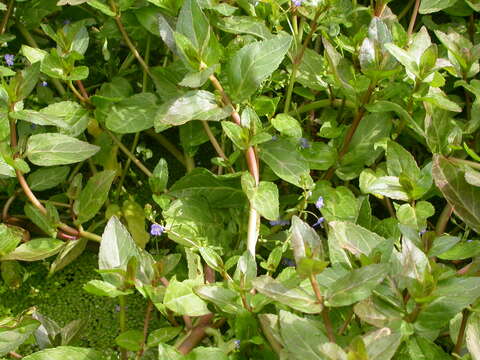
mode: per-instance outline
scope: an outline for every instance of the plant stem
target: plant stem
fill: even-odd
[[[126,175],[130,166],[132,160],[129,156],[122,172],[120,180],[117,187],[116,199],[118,200]],[[133,154],[138,143],[140,137],[140,133],[138,131],[135,135],[131,148],[130,152]]]
[[[445,233],[446,228],[453,210],[452,206],[448,203],[447,203],[442,211],[442,212],[439,217],[436,224],[435,231],[437,236],[440,236]]]
[[[283,348],[281,344],[276,340],[273,334],[270,330],[269,325],[263,317],[259,317],[259,321],[264,335],[272,348],[279,357],[281,353]]]
[[[328,309],[324,304],[320,289],[317,280],[313,274],[311,274],[309,278],[316,297],[319,303],[323,305],[323,309],[321,313],[322,317],[326,330],[329,341],[333,343],[336,343],[335,336],[332,324],[328,313]]]
[[[86,103],[90,101],[89,100],[83,97],[77,90],[74,86],[71,80],[67,82],[69,88],[70,88],[73,93],[82,103]]]
[[[365,106],[369,103],[376,85],[376,81],[372,81],[369,86],[364,95],[362,102],[346,135],[341,149],[339,153],[337,158],[337,162],[340,162],[343,158],[343,157],[347,152],[351,141],[358,127],[366,112]],[[332,178],[335,171],[335,167],[333,165],[327,172],[325,176],[326,181]]]
[[[17,193],[16,191],[13,195],[8,198],[4,205],[2,212],[2,220],[5,222],[8,218],[8,212],[11,205],[16,198],[17,197]]]
[[[117,9],[116,4],[114,0],[109,0],[110,6],[112,11],[116,13],[115,21],[120,32],[125,42],[130,50],[142,67],[147,74],[152,77],[149,67],[142,57],[133,43],[130,38],[121,20],[121,16]]]
[[[146,134],[155,140],[174,156],[184,167],[187,167],[187,164],[186,159],[182,153],[182,152],[177,149],[165,136],[150,129],[146,131]]]
[[[478,170],[480,170],[480,164],[479,162],[475,162],[473,161],[456,158],[450,158],[448,159],[454,162],[467,165]]]
[[[10,0],[7,6],[7,9],[3,17],[2,21],[0,25],[0,35],[3,35],[5,32],[7,27],[8,21],[12,13],[13,9],[14,0]]]
[[[148,177],[152,177],[153,175],[143,164],[138,158],[136,158],[134,154],[128,150],[125,145],[121,143],[121,142],[114,134],[107,130],[105,130],[109,135],[112,139],[119,147],[126,156],[131,159],[136,166]]]
[[[15,25],[27,42],[31,47],[38,48],[38,45],[28,30],[21,22],[17,21],[16,21]],[[63,96],[66,94],[66,90],[62,84],[59,80],[55,78],[51,78],[51,81],[57,90],[60,95]]]
[[[228,162],[228,159],[220,145],[216,139],[209,126],[207,121],[201,121],[201,122],[206,133],[212,145],[219,156],[224,160]]]
[[[453,353],[460,355],[460,352],[462,348],[463,344],[464,337],[468,319],[470,313],[468,309],[464,309],[462,312],[462,320],[459,331],[457,339],[457,341],[454,348]]]
[[[22,359],[23,357],[23,356],[14,351],[10,351],[9,354],[12,357],[16,359]]]
[[[119,315],[119,324],[121,333],[125,332],[126,330],[126,300],[125,295],[121,295],[120,297],[119,295],[119,303],[120,308]],[[127,349],[122,348],[120,349],[121,355],[121,359],[123,360],[127,360],[128,358],[127,353]]]
[[[412,35],[414,26],[415,26],[416,18],[418,13],[421,0],[415,0],[415,3],[413,11],[411,17],[407,33],[409,39]]]
[[[143,335],[143,339],[141,344],[141,348],[138,351],[136,356],[136,360],[140,360],[144,352],[145,345],[147,340],[149,323],[151,318],[151,314],[153,309],[153,304],[151,300],[149,299],[147,303],[147,306],[144,320]]]
[[[324,9],[323,7],[319,7],[316,12],[312,21],[310,25],[310,30],[307,36],[304,41],[300,50],[293,60],[292,65],[292,71],[289,82],[289,85],[287,89],[286,98],[284,108],[284,113],[288,113],[290,107],[291,99],[298,69],[301,63],[308,44],[313,36],[318,26],[318,20],[320,16]],[[294,24],[296,24],[296,15],[294,15]]]
[[[203,338],[206,335],[205,330],[206,328],[210,327],[214,314],[208,314],[201,317],[198,322],[181,344],[178,346],[177,350],[182,354],[188,354]]]
[[[406,5],[397,17],[399,22],[404,16],[405,16],[413,5],[415,0],[409,0],[408,4]]]
[[[418,317],[422,309],[421,305],[418,303],[416,303],[415,306],[414,310],[409,314],[407,316],[405,320],[410,323],[414,323]]]
[[[260,220],[260,216],[250,203],[248,231],[247,240],[247,248],[255,258],[256,246],[258,239],[258,228]],[[232,120],[238,125],[241,126],[241,121],[240,116],[236,110],[234,105],[224,90],[217,78],[212,74],[209,78],[215,88],[220,94],[225,105],[229,106],[233,109],[231,115]],[[258,186],[260,180],[259,169],[259,163],[254,147],[250,146],[246,151],[246,159],[250,174],[253,176],[255,182],[255,186]]]
[[[289,114],[294,114],[298,113],[298,114],[312,111],[320,108],[331,107],[341,107],[344,105],[350,108],[351,108],[355,107],[353,103],[349,101],[345,101],[341,99],[324,99],[309,103],[300,107],[293,111],[290,111]]]

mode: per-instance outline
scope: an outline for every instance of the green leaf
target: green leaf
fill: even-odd
[[[133,239],[139,248],[144,249],[150,238],[150,234],[145,230],[146,226],[146,220],[144,208],[139,204],[132,200],[128,199],[123,202],[122,210],[123,216],[127,223],[127,227]]]
[[[409,126],[418,134],[422,136],[426,136],[424,130],[415,122],[411,116],[405,108],[398,104],[390,101],[378,100],[372,104],[366,105],[367,110],[371,112],[394,112]]]
[[[72,360],[97,360],[102,358],[102,354],[96,350],[87,348],[76,347],[68,346],[60,346],[55,348],[42,350],[30,355],[23,358],[25,360],[63,360],[67,359]]]
[[[387,143],[387,150],[386,154],[388,174],[391,176],[396,176],[398,177],[403,174],[407,175],[410,179],[415,179],[420,176],[420,170],[413,156],[406,150],[402,146],[395,142],[389,140]]]
[[[285,35],[278,35],[271,39],[252,43],[245,46],[236,53],[230,60],[226,66],[228,81],[230,88],[229,94],[231,95],[233,101],[238,103],[247,99],[255,93],[261,83],[277,69],[289,49],[292,40],[291,36]]]
[[[72,137],[56,133],[46,133],[29,136],[27,143],[27,150],[26,154],[28,158],[33,164],[41,166],[48,166],[70,164],[83,161],[92,156],[100,150],[99,146],[92,145],[86,142],[78,140]]]
[[[210,284],[197,287],[194,290],[199,297],[216,305],[224,312],[230,314],[237,314],[241,312],[242,308],[239,295],[234,291],[223,287],[218,285]]]
[[[272,37],[271,33],[263,21],[259,19],[248,16],[229,16],[221,19],[216,25],[219,29],[223,31],[228,33],[239,34],[247,34],[251,35],[256,36],[263,40],[268,39]]]
[[[257,274],[257,264],[252,254],[247,250],[238,258],[237,265],[234,276],[234,280],[241,284],[244,289],[250,290],[252,286],[252,281],[256,278]]]
[[[207,264],[209,266],[213,269],[219,272],[222,272],[224,267],[223,261],[221,257],[212,248],[206,247],[199,247],[198,251],[199,249],[200,254],[204,260]]]
[[[82,238],[75,241],[71,241],[67,242],[64,248],[60,252],[54,261],[50,265],[49,275],[51,275],[57,271],[61,270],[75,260],[79,256],[82,254],[86,247],[88,240],[84,238]]]
[[[24,211],[28,218],[44,232],[52,237],[56,237],[56,231],[57,223],[51,218],[46,214],[30,203],[26,203],[24,207]]]
[[[465,336],[466,335],[465,341],[469,352],[473,360],[480,360],[480,319],[479,314],[475,313],[470,315],[468,319]]]
[[[216,66],[212,66],[198,72],[192,72],[187,74],[182,80],[179,84],[181,86],[193,88],[198,88],[204,85],[208,80],[211,75],[215,73]]]
[[[470,240],[466,242],[457,243],[448,250],[437,255],[437,257],[443,260],[461,260],[475,257],[480,255],[480,241]]]
[[[431,109],[433,110],[428,111],[425,120],[425,131],[427,144],[433,154],[437,153],[447,155],[452,151],[452,147],[459,146],[461,143],[462,133],[461,129],[453,119],[449,112],[435,108]]]
[[[227,360],[229,359],[227,355],[225,350],[219,348],[209,347],[204,347],[200,346],[192,350],[189,354],[184,357],[184,360]]]
[[[128,330],[123,332],[115,338],[115,343],[119,346],[125,349],[132,351],[137,351],[142,348],[143,338],[143,332],[139,330]]]
[[[464,176],[464,170],[451,161],[440,155],[434,155],[432,172],[434,177],[435,183],[449,203],[451,204],[456,215],[460,217],[464,222],[478,233],[480,233],[480,204],[478,200],[480,197],[480,188],[471,185],[466,182]]]
[[[326,72],[326,63],[323,57],[315,51],[306,47],[302,61],[298,69],[296,79],[298,82],[307,88],[314,90],[321,91],[328,87],[328,86],[322,73]]]
[[[327,170],[334,165],[337,158],[336,149],[322,142],[310,142],[308,148],[302,148],[301,152],[303,156],[308,162],[311,170]]]
[[[149,177],[148,181],[151,189],[154,194],[159,194],[166,190],[169,176],[168,165],[167,161],[163,158],[161,158],[155,167],[153,171],[153,176]]]
[[[369,193],[379,197],[384,196],[394,199],[406,201],[410,200],[409,196],[400,182],[399,178],[394,176],[378,176],[373,170],[369,169],[365,169],[360,175],[360,188],[363,193]]]
[[[223,131],[238,149],[242,150],[246,150],[249,146],[249,134],[247,129],[235,123],[227,121],[223,121],[221,124]]]
[[[0,356],[4,356],[10,352],[15,350],[30,337],[39,326],[40,324],[39,322],[28,317],[23,319],[18,323],[8,327],[0,327]],[[23,358],[28,358],[28,356]]]
[[[27,178],[27,182],[29,185],[32,191],[43,191],[54,187],[65,181],[70,171],[70,168],[66,166],[60,166],[56,167],[46,168],[41,168],[29,174]]]
[[[201,90],[194,90],[196,91],[191,91],[179,97],[170,100],[163,104],[159,107],[154,119],[155,128],[157,132],[163,130],[164,126],[167,125],[178,126],[192,120],[203,120],[218,121],[229,116],[231,112],[228,107],[224,108],[219,107],[216,101],[215,95],[207,91]]]
[[[176,198],[182,198],[192,196],[199,196],[208,201],[209,206],[216,208],[221,208],[240,207],[245,205],[246,198],[241,188],[239,175],[215,175],[206,169],[202,168],[197,168],[177,181],[170,189],[168,194]]]
[[[127,230],[117,217],[112,216],[108,222],[102,235],[102,240],[100,244],[99,255],[99,270],[105,270],[120,269],[125,271],[127,270],[127,266],[131,258],[139,256],[138,248]],[[115,284],[115,278],[108,274],[102,274],[105,281]]]
[[[313,258],[323,258],[323,250],[320,237],[312,227],[297,216],[292,216],[292,224],[290,229],[292,236],[291,241],[296,264],[299,264],[302,259],[306,257]]]
[[[431,294],[435,299],[423,308],[417,319],[415,326],[419,329],[425,329],[429,331],[443,328],[453,317],[480,297],[480,278],[476,277],[452,277],[438,283],[437,287]]]
[[[108,282],[99,280],[91,280],[83,286],[84,290],[89,293],[97,296],[101,296],[113,298],[130,294],[134,291],[131,290],[123,291],[117,289],[117,287]]]
[[[455,4],[458,0],[424,0],[420,3],[420,7],[419,10],[420,14],[428,14],[440,11],[445,9]]]
[[[53,78],[61,79],[67,81],[82,80],[87,78],[89,74],[89,69],[85,66],[74,67],[74,61],[83,57],[79,53],[75,52],[70,53],[64,57],[61,57],[58,53],[56,49],[52,49],[50,54],[46,55],[41,63],[40,70],[45,74]]]
[[[287,114],[279,114],[271,120],[273,127],[283,135],[290,136],[296,138],[302,138],[302,129],[298,121],[294,118]]]
[[[159,359],[166,360],[178,360],[183,359],[183,355],[177,351],[175,347],[165,344],[159,343],[158,348]]]
[[[193,292],[193,286],[199,284],[191,280],[185,280],[181,283],[174,278],[172,278],[166,290],[164,298],[164,305],[169,309],[179,315],[198,316],[206,315],[210,313],[205,302]]]
[[[344,186],[332,187],[328,181],[318,181],[316,184],[309,202],[316,202],[322,196],[324,205],[320,210],[322,215],[326,221],[348,221],[353,223],[357,222],[357,218],[359,215],[360,207],[360,203],[350,189]]]
[[[310,176],[310,171],[308,163],[298,151],[295,144],[286,139],[280,138],[282,139],[273,140],[260,145],[260,157],[273,171],[278,176],[282,179],[299,187],[310,187],[312,180]]]
[[[253,207],[257,210],[260,215],[269,220],[277,220],[279,217],[279,194],[277,186],[275,183],[266,181],[261,181],[258,186],[259,187],[254,188],[253,194],[249,197]]]
[[[297,288],[288,288],[279,281],[264,275],[255,279],[253,282],[254,287],[262,294],[272,299],[299,311],[309,314],[313,314],[320,313],[324,307],[319,303],[314,295],[306,293],[303,289]]]
[[[305,360],[319,360],[324,359],[323,355],[319,349],[319,345],[329,342],[326,336],[322,331],[318,322],[310,319],[300,317],[292,313],[282,310],[279,312],[279,319],[280,331],[285,347],[289,355],[288,359]]]
[[[363,337],[364,342],[367,350],[369,360],[388,360],[392,358],[395,354],[402,341],[402,334],[398,332],[391,333],[390,331],[385,331],[385,329],[380,329],[371,332]]]
[[[342,180],[349,180],[357,177],[363,169],[365,165],[369,166],[374,163],[377,158],[382,154],[383,149],[374,145],[378,142],[389,136],[392,126],[391,118],[385,113],[373,113],[367,115],[363,118],[353,136],[349,146],[348,151],[342,159],[336,173]]]
[[[186,36],[191,42],[193,46],[197,51],[202,62],[210,66],[218,63],[221,53],[221,47],[212,29],[209,24],[208,20],[196,0],[184,0],[184,2],[177,20],[176,31]]]
[[[3,256],[8,254],[12,252],[20,242],[22,240],[23,234],[21,230],[17,228],[8,226],[4,224],[0,224],[0,258]]]
[[[107,128],[119,134],[136,133],[148,129],[153,126],[155,116],[158,107],[156,103],[157,99],[155,95],[150,93],[140,93],[132,96],[117,103],[112,106],[105,121]]]
[[[10,260],[31,261],[35,261],[44,259],[56,254],[61,251],[65,244],[64,242],[56,239],[50,238],[38,238],[29,241],[20,245],[12,252],[0,258],[0,260]]]
[[[328,235],[328,240],[330,255],[330,260],[332,264],[341,263],[351,264],[347,254],[343,250],[347,250],[354,255],[358,257],[361,255],[369,256],[378,245],[386,241],[384,238],[358,225],[347,222],[334,221],[329,224],[331,229]]]
[[[165,343],[173,339],[181,333],[182,329],[181,327],[163,327],[152,331],[148,336],[147,345],[147,347],[151,347],[159,345],[161,343]]]
[[[22,100],[28,97],[34,88],[38,81],[40,73],[40,63],[35,63],[28,67],[24,68],[21,72],[17,73],[17,77],[19,80],[19,85],[16,89],[17,102],[18,101]]]
[[[389,268],[387,264],[374,264],[352,270],[346,275],[339,279],[330,286],[325,294],[326,305],[334,307],[351,305],[370,296],[372,292],[389,273]]]
[[[442,253],[446,252],[457,244],[460,240],[460,238],[446,235],[434,239],[433,243],[428,253],[429,256],[437,256]]]
[[[113,17],[117,14],[110,9],[110,7],[99,0],[90,0],[86,3],[89,5],[93,7],[98,10],[104,14],[108,16]]]
[[[115,171],[111,170],[105,170],[94,175],[89,179],[86,185],[81,192],[79,197],[75,204],[75,208],[77,213],[77,218],[75,222],[78,224],[82,224],[90,220],[97,214],[107,199],[110,188],[114,178],[115,178]]]

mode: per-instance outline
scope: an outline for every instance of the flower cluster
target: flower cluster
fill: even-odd
[[[165,231],[166,230],[165,227],[159,224],[154,223],[153,225],[152,223],[150,230],[150,234],[153,236],[161,236]]]
[[[13,66],[14,64],[14,62],[15,56],[11,54],[5,54],[4,57],[5,63],[6,61],[7,66]]]

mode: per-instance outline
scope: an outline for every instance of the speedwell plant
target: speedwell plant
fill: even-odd
[[[180,359],[407,360],[480,359],[480,33],[478,0],[30,0],[0,1],[0,201],[3,222],[0,227],[0,358],[25,360]]]

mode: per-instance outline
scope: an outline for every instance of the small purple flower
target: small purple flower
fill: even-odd
[[[239,349],[240,347],[240,345],[241,341],[237,339],[236,339],[233,341],[236,349]]]
[[[465,242],[469,243],[474,242],[472,241],[474,240],[470,239]]]
[[[297,7],[301,6],[303,1],[304,0],[292,0],[293,5]]]
[[[48,86],[48,82],[47,81],[43,81],[39,84],[43,87],[47,87]]]
[[[156,224],[152,224],[150,230],[150,234],[153,236],[161,236],[165,231],[165,227],[161,225],[154,223]]]
[[[319,196],[319,197],[315,203],[316,208],[319,210],[322,208],[323,208],[324,204],[324,200],[322,196]]]
[[[419,232],[419,236],[423,236],[427,231],[428,230],[424,229]]]
[[[13,66],[14,64],[14,60],[15,56],[11,54],[5,54],[4,57],[5,61],[8,67],[9,66]]]
[[[320,226],[321,227],[323,227],[324,217],[320,217],[320,219],[319,217],[315,224],[312,225],[313,228],[316,228]]]
[[[290,267],[294,267],[295,265],[295,264],[294,260],[287,258],[283,258],[282,260],[282,264],[285,266]]]
[[[285,226],[290,224],[290,221],[288,220],[284,220],[278,219],[280,220],[269,221],[269,224],[272,226]]]
[[[63,22],[63,25],[68,25],[72,22],[68,19],[65,19]]]
[[[305,138],[300,138],[299,142],[301,147],[305,149],[308,148],[310,148],[310,145],[307,139]]]

